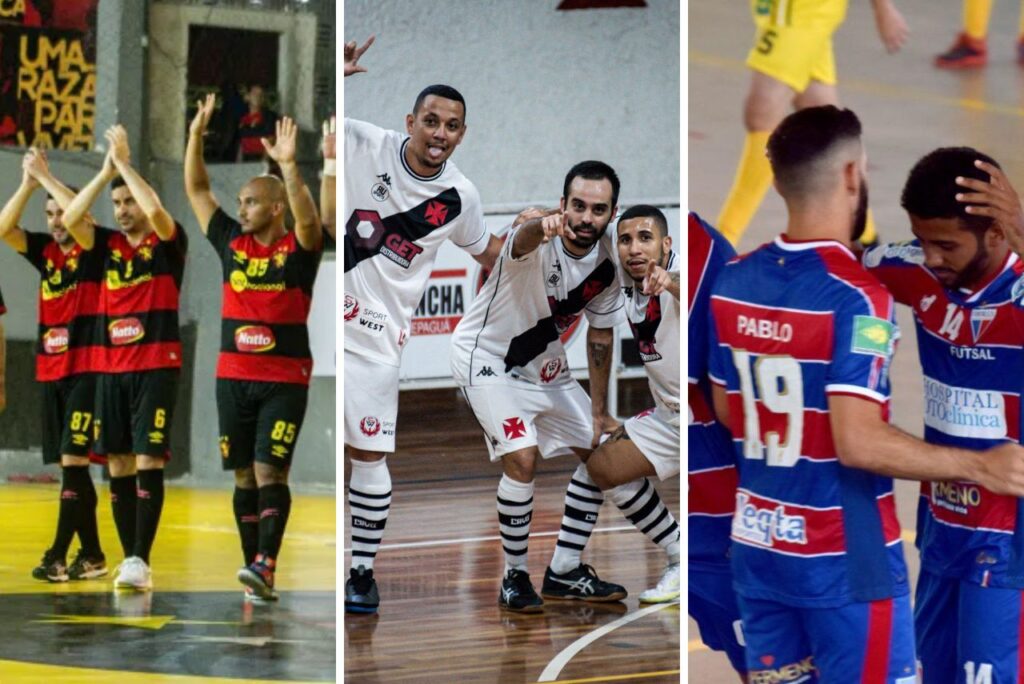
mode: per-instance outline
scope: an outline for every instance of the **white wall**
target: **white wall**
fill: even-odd
[[[558,0],[345,0],[342,39],[363,41],[373,32],[378,39],[360,61],[370,71],[344,79],[344,114],[400,131],[418,93],[427,85],[444,82],[458,89],[467,100],[467,134],[452,160],[479,188],[485,206],[516,205],[529,201],[558,202],[565,173],[575,162],[596,157],[614,166],[622,181],[621,199],[635,203],[642,200],[679,201],[679,68],[679,0],[648,0],[648,8],[556,11]]]

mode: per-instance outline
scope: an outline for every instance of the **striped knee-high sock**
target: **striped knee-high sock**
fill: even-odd
[[[604,499],[604,494],[592,481],[584,463],[580,463],[571,479],[566,492],[564,512],[555,551],[550,564],[551,570],[556,574],[564,574],[580,566],[582,553],[596,524],[599,511]]]
[[[362,566],[373,570],[375,557],[383,537],[391,501],[391,481],[385,458],[375,461],[363,461],[351,460],[352,473],[349,484],[349,503],[351,515],[351,525],[350,529],[352,554],[351,568]]]
[[[534,484],[517,482],[503,473],[497,492],[497,506],[500,532],[505,556],[505,574],[511,569],[527,570],[527,554],[529,531],[532,517]]]
[[[661,500],[655,488],[646,477],[613,488],[606,493],[630,521],[654,543],[664,549],[668,555],[670,563],[679,563],[679,548],[680,532],[678,524]]]

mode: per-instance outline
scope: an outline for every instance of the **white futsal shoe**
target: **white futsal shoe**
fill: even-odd
[[[149,566],[139,557],[133,556],[125,559],[118,567],[114,583],[115,589],[122,588],[128,588],[143,591],[152,590],[152,574]]]
[[[664,603],[680,599],[680,565],[678,562],[673,564],[669,564],[666,568],[656,587],[646,590],[639,595],[639,599],[640,603]]]

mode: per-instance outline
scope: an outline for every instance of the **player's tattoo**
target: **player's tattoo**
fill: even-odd
[[[680,283],[680,272],[669,272],[669,278],[677,287]]]
[[[589,345],[592,359],[595,367],[602,367],[607,359],[609,347],[607,344],[595,342],[591,342]]]
[[[624,425],[620,425],[611,433],[606,441],[610,443],[625,440],[632,441],[625,429]]]

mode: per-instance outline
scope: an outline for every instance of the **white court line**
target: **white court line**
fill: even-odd
[[[598,639],[616,629],[640,618],[673,605],[679,605],[679,601],[667,602],[669,603],[656,604],[633,613],[626,615],[591,632],[577,640],[564,649],[551,660],[538,679],[537,682],[548,682],[555,681],[566,664],[579,652]]]
[[[466,543],[475,543],[485,541],[496,541],[502,538],[499,536],[488,536],[486,537],[477,537],[416,542],[392,544],[384,544],[380,545],[379,549],[392,549],[415,548],[448,545],[456,545]],[[635,530],[636,528],[632,526],[620,526],[618,527],[596,528],[592,533],[613,532]],[[544,532],[531,533],[530,537],[556,536],[560,533],[556,531]],[[351,552],[351,548],[346,548],[343,550],[346,554]]]

